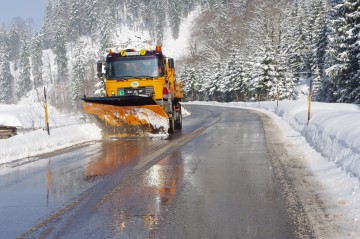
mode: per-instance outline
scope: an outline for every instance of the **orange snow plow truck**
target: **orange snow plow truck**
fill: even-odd
[[[163,55],[161,46],[156,46],[154,49],[148,50],[143,49],[139,50],[129,49],[117,51],[110,50],[106,57],[106,61],[99,61],[97,64],[98,77],[105,82],[105,97],[83,97],[85,113],[97,116],[96,117],[108,137],[123,137],[149,133],[153,134],[172,133],[176,130],[181,130],[182,126],[182,119],[180,102],[183,98],[183,91],[181,82],[177,82],[175,73],[174,60]]]

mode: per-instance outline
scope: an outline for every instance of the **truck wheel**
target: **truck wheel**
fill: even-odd
[[[182,130],[182,115],[181,106],[182,105],[178,104],[178,111],[175,110],[175,116],[176,114],[175,121],[175,130]]]
[[[169,126],[168,133],[170,134],[174,133],[175,125],[174,117],[173,116],[170,120],[169,118]]]

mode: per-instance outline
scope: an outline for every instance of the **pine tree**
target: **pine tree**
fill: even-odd
[[[138,27],[139,27],[138,24],[140,23],[139,19],[141,15],[140,16],[141,7],[140,9],[141,4],[139,0],[131,0],[133,1],[128,1],[126,5],[125,4],[126,11],[124,12],[126,15],[126,25],[131,29],[135,30],[139,30]]]
[[[167,1],[165,0],[154,0],[153,4],[150,5],[150,12],[155,12],[157,13],[151,16],[152,20],[149,22],[151,23],[150,28],[150,33],[153,40],[158,45],[162,45],[163,40],[163,36],[166,24],[164,24],[166,19]]]
[[[178,38],[179,34],[181,19],[182,10],[181,6],[181,2],[180,2],[176,0],[169,0],[168,9],[168,14],[169,18],[170,28],[171,29],[173,38],[176,39]]]
[[[259,99],[275,100],[277,92],[279,88],[281,89],[282,82],[284,81],[285,77],[284,69],[279,62],[275,60],[277,58],[267,54],[263,57],[259,57],[256,65],[257,69],[257,73],[254,79],[254,84],[256,89],[256,93]]]
[[[284,75],[285,79],[282,81],[280,79],[279,83],[278,88],[279,86],[279,99],[283,99],[294,100],[298,99],[299,92],[298,92],[296,88],[298,87],[299,83],[299,79],[295,77],[292,71],[291,70],[287,70]]]
[[[96,30],[99,24],[100,12],[100,5],[99,1],[95,0],[90,0],[92,1],[85,1],[84,12],[84,20],[83,18],[84,23],[85,33],[86,33],[91,36],[92,40],[95,41],[96,35]]]
[[[113,33],[114,25],[114,21],[111,16],[111,10],[110,8],[105,6],[105,11],[99,24],[100,24],[99,32],[98,33],[100,45],[101,45],[100,50],[104,51],[108,48],[110,48],[114,46],[113,39],[114,31]]]
[[[222,71],[220,62],[217,62],[213,64],[213,69],[212,67],[211,75],[208,80],[209,81],[206,81],[204,86],[209,95],[209,99],[215,101],[220,101],[222,100],[220,87],[220,83],[222,80]]]
[[[360,2],[356,0],[342,0],[332,8],[334,18],[332,22],[331,29],[330,45],[329,50],[333,58],[332,60],[334,63],[331,67],[327,69],[327,73],[333,81],[336,88],[334,94],[338,102],[359,102],[360,98],[359,94],[360,90],[360,82],[359,78],[360,74],[360,50],[358,42],[359,42],[360,22]]]
[[[47,1],[47,3],[45,11],[45,17],[42,28],[42,32],[44,33],[44,48],[47,49],[51,48],[52,47],[52,43],[55,35],[55,25],[52,18],[54,13],[52,1]]]
[[[35,88],[43,85],[42,70],[43,64],[42,60],[43,46],[43,34],[39,33],[36,33],[32,40],[31,45],[31,56],[32,70],[32,74]]]
[[[229,60],[226,65],[225,70],[223,74],[222,83],[220,86],[220,91],[222,92],[224,101],[228,102],[234,100],[236,94],[239,89],[238,84],[241,83],[240,74],[240,73],[237,68],[235,55],[229,57]]]
[[[53,50],[55,54],[55,60],[57,67],[57,82],[66,82],[67,80],[67,73],[68,71],[67,67],[68,61],[66,43],[66,24],[60,18],[60,21],[56,32],[54,41]]]
[[[30,92],[33,88],[33,83],[31,80],[31,76],[30,59],[29,54],[30,56],[29,44],[27,40],[23,40],[20,54],[19,63],[19,72],[20,70],[19,79],[17,85],[16,92],[17,98],[20,99],[25,95]]]
[[[305,4],[307,1],[294,0],[288,20],[289,25],[287,30],[290,34],[288,36],[287,41],[288,45],[285,51],[288,56],[288,64],[295,77],[299,81],[303,76],[307,77],[310,72],[310,63],[309,58],[311,51],[308,46],[308,42],[309,40],[308,36],[307,21],[308,17]]]
[[[70,10],[68,22],[68,29],[69,29],[67,38],[71,41],[76,41],[82,34],[82,26],[83,20],[82,22],[83,17],[82,14],[83,10],[82,7],[84,3],[82,1],[78,0],[72,0]]]
[[[79,42],[76,46],[74,50],[74,54],[72,62],[73,68],[73,74],[71,83],[72,99],[72,105],[75,110],[79,110],[79,98],[81,95],[81,88],[86,76],[86,65],[87,57],[84,51],[85,47],[86,47],[85,43],[81,42]]]
[[[184,87],[184,92],[187,99],[188,100],[195,100],[197,99],[196,82],[197,81],[194,69],[192,68],[185,67],[184,72],[181,77],[182,81],[183,79]]]
[[[308,21],[310,32],[309,30],[310,44],[311,42],[310,49],[311,50],[308,54],[308,57],[310,65],[310,78],[313,82],[313,88],[312,92],[315,99],[321,85],[321,81],[325,74],[324,69],[324,65],[326,52],[327,38],[327,23],[326,19],[327,15],[327,4],[325,0],[317,0],[310,3],[310,21]]]
[[[13,97],[14,91],[14,78],[11,74],[10,67],[10,59],[8,50],[5,44],[0,44],[0,56],[2,56],[0,59],[0,102],[3,103],[9,104],[14,102],[14,95]]]
[[[253,85],[253,81],[256,77],[256,67],[255,60],[251,57],[247,57],[249,58],[246,58],[242,65],[243,85],[241,88],[241,94],[242,92],[244,98],[242,99],[245,101],[255,101],[256,93],[256,88],[254,83]]]

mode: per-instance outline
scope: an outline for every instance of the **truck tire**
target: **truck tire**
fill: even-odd
[[[175,130],[182,130],[182,117],[181,104],[180,106],[179,102],[177,106],[178,110],[174,110],[175,114],[175,122],[174,127],[175,125]]]
[[[173,116],[170,120],[169,118],[169,127],[168,132],[169,134],[173,134],[175,130],[175,121]]]

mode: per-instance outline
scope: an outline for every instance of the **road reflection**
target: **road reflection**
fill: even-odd
[[[140,156],[147,153],[153,146],[161,143],[152,142],[149,140],[119,140],[115,141],[105,142],[98,146],[98,150],[96,153],[85,156],[81,161],[75,158],[68,164],[63,165],[60,167],[49,162],[46,178],[47,179],[46,188],[46,200],[48,204],[55,200],[56,201],[63,201],[64,199],[80,193],[92,186],[100,179],[107,175],[117,173],[123,169],[135,165],[140,160]]]
[[[166,211],[166,207],[173,204],[177,193],[183,182],[184,170],[184,163],[181,152],[175,151],[167,156],[149,169],[141,176],[140,180],[133,184],[128,186],[113,196],[110,202],[113,216],[113,229],[117,236],[129,238],[143,236],[147,237],[152,230],[160,223],[162,216]]]
[[[90,179],[94,177],[107,175],[111,174],[120,169],[127,166],[133,164],[135,160],[140,154],[144,154],[149,148],[149,144],[153,142],[145,140],[122,140],[120,141],[108,142],[103,145],[103,150],[100,159],[92,162],[86,167],[85,174],[86,179]]]
[[[92,215],[97,218],[104,216],[103,221],[108,229],[115,234],[115,238],[146,238],[159,225],[167,210],[168,206],[173,204],[179,189],[182,185],[184,174],[184,162],[182,152],[175,150],[140,175],[134,177],[112,196],[99,210],[105,214],[96,215]],[[97,200],[99,194],[107,193],[109,189],[118,184],[119,180],[123,180],[125,175],[133,173],[132,169],[144,160],[144,156],[162,147],[168,142],[160,141],[158,142],[142,140],[127,140],[102,143],[95,154],[91,154],[85,159],[81,161],[74,161],[70,164],[63,164],[61,168],[57,167],[53,161],[47,165],[46,175],[45,173],[46,182],[44,189],[46,189],[46,199],[49,208],[56,202],[60,202],[72,195],[81,193],[100,183],[104,187],[96,189],[93,199]]]

